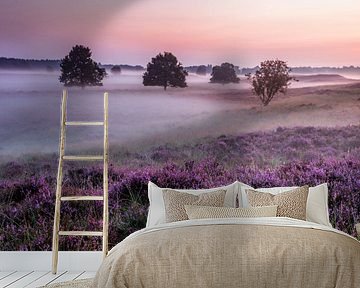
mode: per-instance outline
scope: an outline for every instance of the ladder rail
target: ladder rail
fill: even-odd
[[[108,251],[108,223],[109,219],[108,210],[108,94],[106,91],[104,94],[104,149],[103,180],[103,193],[104,197],[103,202],[103,241],[102,243],[103,257],[104,259],[107,255]]]
[[[58,234],[60,223],[60,217],[61,193],[63,174],[63,158],[65,150],[66,125],[65,124],[66,120],[67,96],[67,91],[63,89],[61,108],[61,119],[60,128],[61,126],[60,135],[59,156],[58,171],[57,176],[56,197],[54,217],[53,237],[52,250],[52,271],[54,275],[57,270],[58,261],[59,239],[59,234]]]

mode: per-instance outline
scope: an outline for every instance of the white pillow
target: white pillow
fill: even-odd
[[[327,226],[332,227],[329,220],[328,203],[328,187],[326,182],[315,187],[310,187],[307,201],[306,212],[306,220],[312,222],[320,224]],[[277,194],[288,191],[298,187],[283,187],[263,188],[255,189],[250,186],[243,183],[239,182],[239,189],[240,193],[238,195],[239,207],[249,207],[245,190],[248,189],[252,189],[256,191]]]
[[[163,197],[163,190],[169,189],[181,192],[183,192],[195,195],[199,195],[203,193],[213,192],[219,190],[224,190],[226,191],[224,203],[224,207],[235,207],[237,194],[239,193],[239,189],[238,182],[235,182],[229,185],[215,188],[207,189],[191,190],[187,190],[167,188],[160,188],[155,184],[149,181],[148,186],[148,196],[150,205],[148,214],[146,227],[152,227],[159,224],[166,223],[165,218],[165,207]]]

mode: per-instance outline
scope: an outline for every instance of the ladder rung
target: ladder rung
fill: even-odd
[[[59,235],[66,236],[103,236],[103,232],[97,231],[59,231]]]
[[[97,200],[101,201],[103,200],[103,196],[63,196],[62,198],[61,196],[61,201],[82,201],[93,200]]]
[[[104,122],[94,122],[78,121],[68,121],[64,123],[66,124],[64,125],[69,126],[103,126],[104,124]]]
[[[105,158],[102,156],[73,156],[67,155],[69,156],[63,156],[63,160],[67,160],[80,161],[91,161],[102,160]]]

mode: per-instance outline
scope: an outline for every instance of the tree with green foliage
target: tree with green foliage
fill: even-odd
[[[106,74],[105,69],[99,67],[98,63],[91,59],[92,52],[91,52],[90,48],[80,45],[75,45],[69,53],[65,58],[61,60],[60,69],[61,67],[61,75],[59,78],[60,82],[65,84],[63,86],[79,86],[83,88],[86,86],[102,86],[102,81]]]
[[[223,63],[219,66],[214,66],[212,72],[210,80],[211,83],[219,83],[223,84],[234,83],[239,83],[240,79],[236,74],[235,67],[233,64],[229,63],[225,62],[227,63]]]
[[[162,86],[166,90],[168,86],[173,87],[180,87],[182,88],[187,87],[186,80],[187,72],[182,65],[172,53],[168,52],[164,52],[163,54],[160,53],[155,57],[147,64],[147,69],[143,76],[143,86]]]
[[[268,105],[277,93],[281,93],[285,94],[289,85],[291,80],[295,80],[295,78],[290,76],[291,69],[288,67],[286,62],[281,60],[267,60],[262,62],[259,69],[258,69],[253,76],[249,73],[248,78],[251,82],[253,89],[253,93],[257,95],[260,99],[264,106]]]

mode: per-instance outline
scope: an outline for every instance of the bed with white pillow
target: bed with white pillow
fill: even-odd
[[[147,224],[145,228],[132,234],[112,249],[102,264],[94,280],[93,287],[257,287],[354,287],[360,287],[360,243],[354,238],[331,227],[329,220],[327,201],[328,195],[327,185],[323,184],[315,187],[287,187],[255,189],[238,181],[228,186],[199,190],[181,190],[161,188],[150,182],[148,191],[150,204]],[[279,211],[285,215],[290,208],[290,214],[298,209],[303,220],[286,217],[279,217]],[[263,202],[261,206],[251,205],[259,199]],[[297,198],[293,203],[289,203],[292,197]]]

